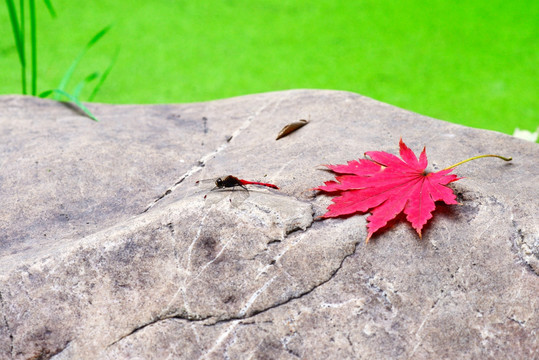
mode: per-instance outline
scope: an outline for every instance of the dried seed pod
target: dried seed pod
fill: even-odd
[[[276,140],[277,140],[291,133],[305,125],[310,121],[303,119],[301,119],[301,120],[288,124],[281,130],[277,136]]]

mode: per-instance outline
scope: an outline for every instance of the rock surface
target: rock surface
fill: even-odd
[[[539,358],[539,187],[539,145],[501,134],[449,124],[347,92],[294,90],[192,104],[131,106],[88,104],[101,123],[94,123],[63,103],[21,96],[0,96],[0,359],[103,359],[224,358],[321,359],[325,358],[420,359]],[[321,163],[340,163],[360,157],[365,151],[379,150],[397,153],[400,136],[416,152],[426,145],[431,168],[439,169],[478,154],[495,153],[513,157],[511,164],[495,159],[482,159],[459,166],[454,172],[465,179],[452,185],[462,206],[439,206],[420,239],[402,218],[366,244],[365,216],[316,221],[331,200],[308,191],[333,176],[316,168]],[[228,174],[278,184],[282,191],[252,190],[248,199],[236,205],[225,199],[208,206],[196,181]],[[284,124],[310,117],[310,123],[287,137],[274,141]]]

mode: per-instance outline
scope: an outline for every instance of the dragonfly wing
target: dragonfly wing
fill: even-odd
[[[228,197],[228,191],[222,190],[224,189],[219,189],[215,188],[215,189],[206,193],[204,197],[205,202],[205,206],[210,206],[224,200],[224,198]]]
[[[249,192],[245,189],[237,187],[233,188],[228,188],[222,189],[216,188],[205,195],[205,206],[210,206],[218,203],[222,201],[230,202],[232,206],[236,207],[240,205],[249,197]]]
[[[230,201],[232,205],[232,206],[237,207],[243,203],[249,196],[249,191],[242,187],[235,187],[230,192]]]

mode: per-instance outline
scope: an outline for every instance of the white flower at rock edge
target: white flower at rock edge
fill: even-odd
[[[532,142],[536,142],[539,137],[539,127],[537,128],[535,132],[533,132],[526,130],[522,130],[517,127],[514,131],[513,136],[522,139],[527,140]]]

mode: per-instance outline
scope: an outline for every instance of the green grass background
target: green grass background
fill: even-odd
[[[470,126],[512,133],[515,127],[534,131],[539,124],[538,94],[539,82],[539,2],[530,0],[404,1],[296,0],[223,0],[87,1],[51,0],[59,16],[52,20],[42,2],[38,1],[38,47],[39,51],[38,92],[55,87],[77,54],[97,31],[112,22],[115,26],[85,57],[77,70],[72,86],[91,72],[105,69],[119,45],[120,53],[114,68],[95,99],[107,103],[175,103],[205,101],[253,93],[299,88],[348,90],[426,115]],[[0,5],[0,94],[21,93],[19,66],[6,8]],[[89,87],[83,92],[82,99],[92,91]]]

